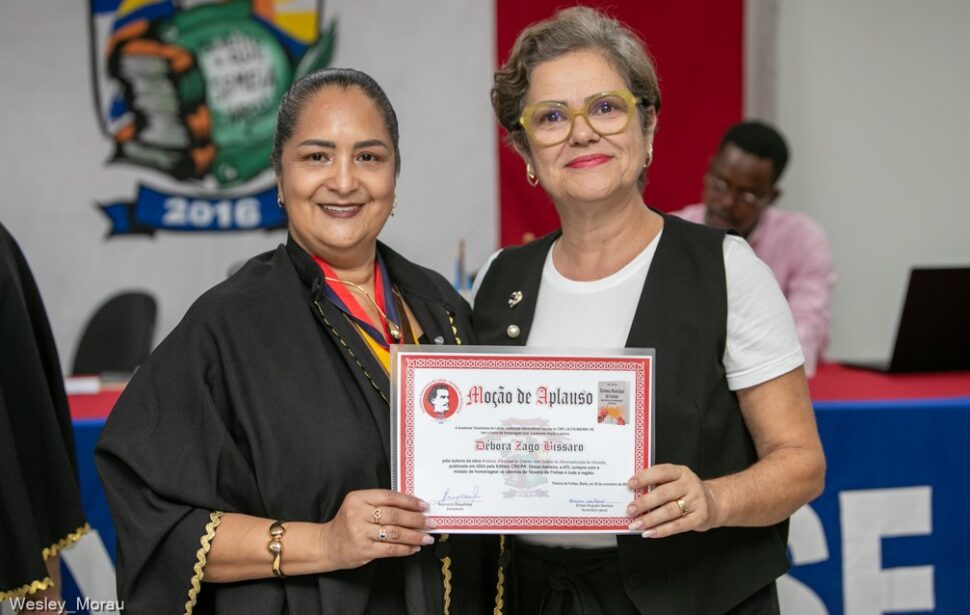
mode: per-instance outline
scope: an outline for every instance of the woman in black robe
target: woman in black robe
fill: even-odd
[[[441,275],[409,262],[376,239],[395,206],[394,187],[400,166],[397,120],[385,94],[369,76],[354,70],[333,69],[309,75],[294,84],[281,103],[273,152],[280,203],[289,216],[288,244],[251,260],[237,274],[205,293],[135,375],[108,420],[95,456],[118,529],[118,593],[128,610],[139,613],[475,613],[485,611],[478,593],[486,574],[474,537],[431,537],[420,499],[390,491],[387,351],[392,343],[470,344],[470,309]]]
[[[58,355],[40,294],[23,254],[13,237],[0,224],[0,438],[0,584],[0,601],[21,598],[38,601],[59,599],[59,552],[79,539],[89,529],[84,520],[76,472],[73,433]]]

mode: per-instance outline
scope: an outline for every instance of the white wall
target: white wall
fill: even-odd
[[[230,265],[277,245],[284,237],[283,232],[191,235],[170,233],[104,239],[110,225],[95,204],[133,198],[138,180],[165,185],[166,179],[158,173],[123,165],[106,165],[112,144],[99,132],[92,85],[87,2],[55,0],[4,0],[0,9],[0,187],[0,221],[9,228],[26,252],[46,303],[64,366],[70,364],[83,323],[101,300],[122,288],[150,288],[161,300],[158,340],[176,324],[192,301],[206,289],[224,278]],[[381,237],[409,257],[452,278],[459,237],[466,239],[468,266],[482,262],[497,246],[496,133],[488,96],[495,55],[493,13],[491,3],[426,0],[414,5],[393,0],[326,0],[323,20],[338,19],[338,40],[333,64],[367,70],[384,86],[400,117],[403,168],[398,187],[399,207]]]
[[[775,100],[754,107],[772,115],[791,142],[794,157],[782,185],[786,193],[779,206],[808,212],[828,230],[839,273],[834,304],[831,358],[888,357],[910,265],[970,264],[970,242],[962,236],[970,226],[970,210],[957,195],[970,166],[969,82],[965,67],[970,54],[970,2],[951,0],[908,2],[901,0],[749,0],[749,5],[767,4],[777,15],[777,58],[759,63],[764,71],[776,70]],[[104,240],[108,225],[95,203],[131,196],[144,171],[104,162],[112,147],[97,128],[91,83],[86,3],[55,0],[5,0],[0,27],[0,218],[24,246],[47,303],[64,364],[69,363],[84,320],[102,298],[121,288],[145,287],[162,297],[160,335],[172,328],[194,297],[223,278],[229,265],[279,243],[282,233],[190,236],[172,234]],[[495,132],[487,95],[494,59],[494,27],[491,3],[426,0],[416,4],[387,0],[327,0],[323,18],[338,18],[340,33],[334,64],[357,66],[372,73],[387,90],[400,115],[403,163],[398,214],[386,227],[383,238],[409,256],[451,277],[458,237],[467,239],[469,267],[482,262],[497,244]],[[443,236],[443,248],[421,238]]]
[[[919,265],[970,265],[970,206],[966,201],[970,153],[970,35],[970,3],[963,0],[904,1],[900,0],[778,0],[777,123],[789,139],[794,155],[782,183],[785,194],[779,206],[808,212],[828,231],[839,276],[835,293],[830,358],[844,359],[889,356],[910,266]]]

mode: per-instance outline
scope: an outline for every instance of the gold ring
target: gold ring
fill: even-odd
[[[685,500],[682,498],[676,501],[677,504],[680,509],[681,515],[682,516],[684,516],[688,514],[688,513]]]
[[[386,541],[388,535],[387,534],[386,528],[384,526],[380,526],[379,532],[378,535],[378,540],[382,542]]]
[[[382,516],[382,512],[380,508],[376,508],[372,511],[371,516],[372,516],[374,520],[379,522]]]

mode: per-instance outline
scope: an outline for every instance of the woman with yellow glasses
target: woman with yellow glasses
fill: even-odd
[[[630,486],[630,535],[522,536],[512,542],[502,593],[508,613],[775,613],[779,609],[774,580],[786,571],[787,517],[823,490],[824,462],[802,366],[804,362],[789,309],[771,273],[740,237],[670,217],[646,207],[641,193],[651,161],[661,101],[654,68],[641,42],[626,26],[592,9],[574,6],[521,32],[507,62],[496,72],[491,101],[511,143],[524,160],[528,180],[552,197],[562,228],[530,244],[497,252],[478,276],[473,321],[481,343],[571,348],[655,348],[656,466],[619,478]],[[633,490],[654,486],[644,497],[633,499]]]

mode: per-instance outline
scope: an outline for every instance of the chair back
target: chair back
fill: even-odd
[[[72,374],[100,374],[106,372],[132,373],[148,356],[151,350],[156,323],[157,307],[155,297],[145,292],[134,291],[121,293],[110,298],[97,309],[86,324],[75,354]]]

